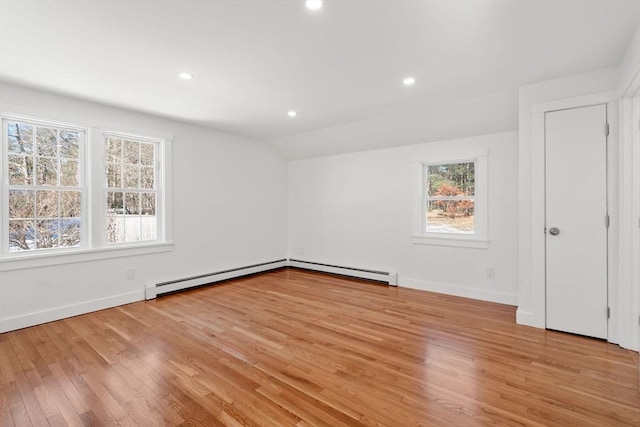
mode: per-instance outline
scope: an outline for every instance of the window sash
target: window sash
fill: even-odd
[[[163,213],[162,184],[162,164],[161,159],[164,141],[147,137],[111,131],[103,131],[100,133],[101,167],[102,171],[100,185],[101,228],[98,236],[105,247],[129,246],[133,245],[157,243],[164,241],[163,227],[164,221]],[[142,239],[142,223],[140,223],[139,236],[138,240],[125,241],[109,242],[109,234],[108,193],[134,193],[141,194],[146,193],[155,195],[155,239]],[[124,162],[124,143],[121,148],[121,162],[109,161],[107,153],[107,138],[134,141],[140,144],[154,144],[154,157],[152,165],[142,165],[140,160],[143,153],[139,152],[137,164]],[[154,175],[154,188],[141,188],[141,170],[138,174],[138,187],[123,187],[124,173],[120,171],[120,187],[109,187],[107,181],[107,165],[118,165],[122,166],[137,165],[141,167],[152,167]],[[125,231],[126,229],[126,218],[144,218],[141,212],[135,215],[124,214],[116,216],[125,218]]]
[[[475,196],[476,189],[475,188],[475,175],[477,168],[477,158],[472,158],[474,159],[455,160],[439,162],[434,162],[424,163],[422,169],[422,175],[424,195],[426,197],[441,197],[439,196],[430,196],[429,191],[429,182],[431,174],[430,172],[430,168],[446,166],[454,166],[472,164],[473,166],[474,179],[473,186],[473,194],[464,194],[467,196]],[[446,197],[458,197],[456,196],[443,196]]]
[[[474,236],[478,235],[478,225],[475,220],[477,217],[475,210],[478,194],[476,175],[478,172],[478,158],[468,158],[466,159],[454,159],[434,162],[422,163],[421,171],[422,193],[421,216],[423,219],[421,222],[421,234],[427,236],[431,235],[438,236]],[[473,163],[474,167],[474,195],[446,196],[431,196],[429,193],[429,167],[445,165],[459,165],[468,163]],[[433,201],[470,201],[474,203],[474,226],[472,232],[462,232],[458,233],[454,232],[438,231],[429,230],[429,219],[428,221],[429,203]]]
[[[472,201],[476,199],[476,196],[438,196],[428,197],[428,196],[423,199],[426,201],[457,200],[472,200]]]
[[[0,233],[0,256],[19,256],[36,253],[53,253],[85,248],[89,247],[87,215],[86,157],[87,129],[76,125],[10,115],[2,115],[2,162],[0,162],[0,175],[4,184],[2,193],[3,207],[0,213],[2,229]],[[12,251],[10,245],[10,221],[34,221],[34,227],[33,233],[37,233],[37,223],[41,221],[58,221],[57,233],[61,233],[60,222],[76,218],[80,218],[79,244],[71,246],[62,246],[38,248],[36,239],[34,248]],[[60,198],[56,202],[57,216],[38,216],[36,200],[38,191],[53,191],[58,192],[58,196],[63,192],[78,192],[80,196],[80,211],[78,216],[68,217],[62,216]],[[9,123],[16,123],[33,127],[31,152],[23,154],[9,152]],[[10,217],[9,197],[12,191],[34,191],[34,211],[32,217]],[[9,155],[32,157],[32,175],[30,183],[10,184]],[[56,130],[56,155],[39,155],[37,141],[37,130],[44,128]],[[37,184],[38,163],[44,159],[55,160],[56,164],[56,184]],[[61,141],[60,132],[78,132],[78,150],[77,157],[66,157],[60,152]],[[78,162],[77,174],[78,178],[77,185],[61,185],[62,169],[61,165],[63,160]]]

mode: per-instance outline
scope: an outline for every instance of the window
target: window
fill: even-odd
[[[156,162],[157,142],[124,137],[116,135],[105,134],[103,138],[106,163],[105,184],[106,210],[106,242],[110,244],[156,240],[158,235],[157,204],[158,196]]]
[[[426,232],[454,233],[471,234],[475,232],[474,214],[475,196],[475,162],[469,162],[431,165],[424,165],[423,175],[425,179],[423,187],[426,190],[424,196],[426,211],[424,216]]]
[[[488,248],[487,206],[486,193],[487,174],[486,170],[487,152],[477,152],[463,157],[434,155],[431,159],[415,162],[414,184],[415,203],[413,243],[480,248]]]
[[[167,141],[33,119],[16,118],[8,116],[2,118],[2,161],[0,167],[2,186],[0,249],[0,261],[26,259],[31,255],[56,255],[140,246],[163,244],[167,238],[166,221],[163,207],[165,166],[162,161],[167,154]]]
[[[76,247],[85,245],[83,216],[82,214],[85,197],[84,177],[82,173],[85,132],[74,128],[61,127],[33,122],[6,120],[4,124],[7,155],[8,209],[8,232],[4,251],[13,252],[33,251],[66,247]]]

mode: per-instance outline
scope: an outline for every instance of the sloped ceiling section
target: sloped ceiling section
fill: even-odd
[[[137,1],[46,1],[0,0],[0,80],[208,126],[274,143],[290,159],[516,129],[517,87],[534,82],[618,66],[640,22],[640,0],[497,1],[327,0],[320,12],[306,10],[303,0]],[[401,81],[410,74],[418,80],[413,87],[403,87]],[[193,74],[191,82],[177,78],[181,71]],[[288,110],[297,110],[297,118],[287,117]]]
[[[296,159],[406,145],[425,142],[430,142],[495,133],[517,129],[517,90],[498,92],[469,98],[445,100],[437,99],[425,99],[402,106],[392,113],[360,121],[277,139],[273,143],[288,159]]]

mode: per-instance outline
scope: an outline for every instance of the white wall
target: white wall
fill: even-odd
[[[399,285],[512,304],[517,304],[517,178],[517,134],[510,132],[462,139],[293,161],[289,162],[289,255],[294,258],[318,262],[399,272]],[[412,161],[428,158],[429,153],[442,148],[450,149],[489,148],[489,249],[458,248],[415,244],[411,243],[412,223]],[[495,279],[487,279],[486,268],[495,268]]]
[[[173,216],[173,250],[164,253],[0,272],[0,331],[100,308],[142,299],[144,285],[284,258],[286,249],[286,164],[282,157],[268,144],[179,122],[6,84],[0,87],[0,110],[6,113],[25,113],[44,118],[155,136],[172,136]],[[136,279],[126,280],[126,268],[136,268]]]

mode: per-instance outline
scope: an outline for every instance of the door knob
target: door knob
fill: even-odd
[[[558,235],[560,232],[560,231],[557,227],[553,227],[549,229],[549,233],[554,236]]]

